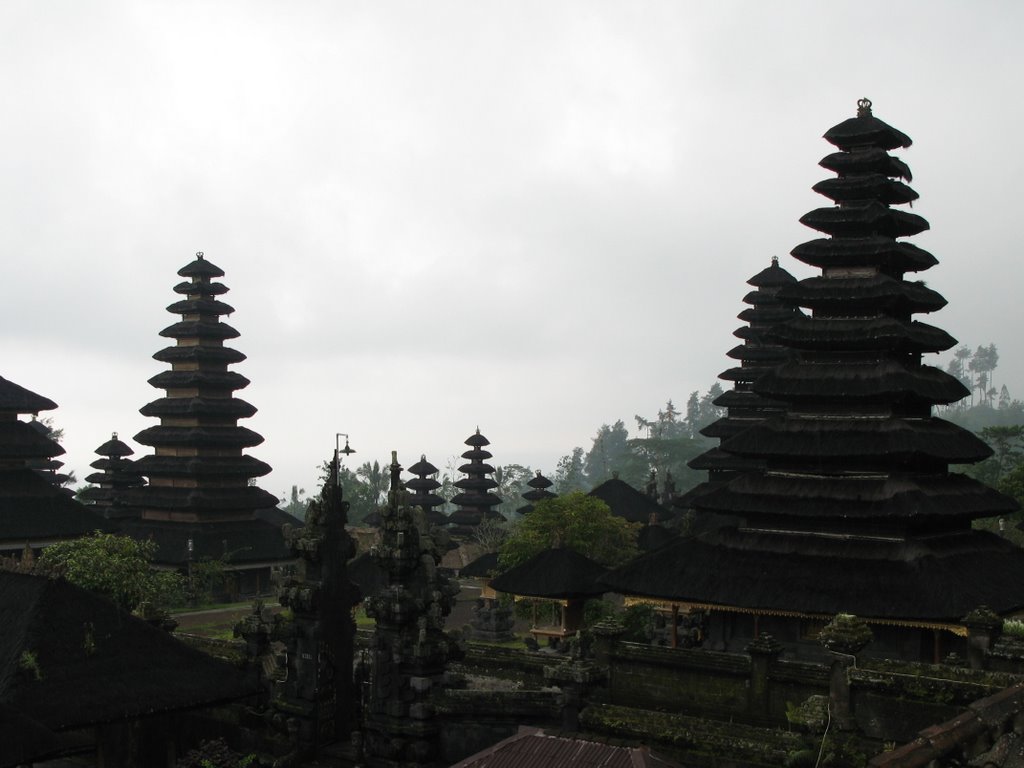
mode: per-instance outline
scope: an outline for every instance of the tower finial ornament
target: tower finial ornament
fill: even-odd
[[[200,251],[199,250],[196,254],[197,259],[202,260],[204,257],[204,252]]]
[[[872,116],[872,104],[871,100],[865,97],[866,98],[859,99],[857,103],[857,117],[868,117]]]

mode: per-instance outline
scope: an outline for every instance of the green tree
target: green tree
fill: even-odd
[[[300,520],[304,520],[308,501],[304,497],[306,493],[305,489],[301,489],[296,485],[292,485],[289,502],[286,505],[283,501],[279,508]]]
[[[558,495],[564,495],[576,491],[581,491],[589,489],[586,480],[584,466],[584,451],[582,447],[574,447],[571,454],[563,456],[558,462],[553,480],[554,485],[553,490]]]
[[[44,550],[39,562],[42,570],[59,574],[72,583],[98,594],[106,596],[122,608],[131,611],[144,602],[156,605],[166,605],[180,601],[184,593],[184,581],[177,572],[156,571],[150,566],[158,545],[151,541],[141,541],[125,536],[97,532],[90,536],[54,544]]]
[[[499,562],[503,570],[525,561],[542,551],[560,544],[605,565],[614,566],[624,562],[637,554],[636,532],[639,527],[613,515],[608,507],[603,501],[578,491],[538,503],[533,512],[515,525],[506,541],[499,548]]]
[[[982,429],[978,434],[993,450],[993,456],[980,463],[966,468],[966,473],[977,479],[994,487],[998,487],[1004,476],[1024,459],[1024,425],[1014,425],[1012,426],[993,426]]]
[[[508,519],[512,519],[516,510],[527,503],[522,497],[522,493],[528,490],[527,482],[535,475],[531,467],[518,464],[508,464],[497,467],[493,476],[498,485],[493,491],[497,495],[504,501],[496,509]]]
[[[631,456],[628,444],[629,435],[622,420],[617,420],[613,425],[603,424],[593,440],[591,451],[585,456],[584,467],[587,480],[591,486],[595,486],[609,479],[617,472],[621,475],[628,470]]]

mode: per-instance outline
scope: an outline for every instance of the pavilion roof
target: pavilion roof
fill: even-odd
[[[45,410],[51,410],[57,407],[55,402],[4,378],[0,376],[0,411],[14,412],[23,414],[36,413]]]
[[[646,495],[619,478],[611,478],[590,491],[588,495],[599,499],[605,502],[613,514],[630,522],[649,523],[652,514],[656,514],[656,520],[660,522],[670,519],[674,514]]]
[[[491,587],[497,591],[522,596],[565,599],[601,595],[607,590],[597,585],[597,580],[606,572],[606,568],[581,554],[567,548],[545,549],[525,562],[502,573],[491,581]]]
[[[52,730],[67,730],[140,717],[156,713],[186,709],[244,697],[256,692],[241,672],[179,642],[169,634],[123,612],[107,600],[62,581],[10,572],[0,572],[0,623],[6,628],[0,635],[0,702]]]

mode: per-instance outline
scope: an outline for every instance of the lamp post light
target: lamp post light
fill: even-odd
[[[349,446],[349,434],[340,432],[336,434],[336,445],[334,455],[334,459],[336,470],[336,481],[337,485],[341,486],[340,465],[340,454],[347,456],[357,452]],[[340,448],[340,438],[345,437],[345,443],[344,448]]]

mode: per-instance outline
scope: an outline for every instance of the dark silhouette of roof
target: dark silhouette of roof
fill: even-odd
[[[44,410],[52,410],[58,407],[55,402],[4,378],[0,376],[0,411],[6,411],[21,414],[34,414]]]
[[[653,513],[657,522],[663,522],[672,518],[673,514],[649,497],[619,478],[611,478],[590,491],[588,495],[604,501],[608,506],[612,514],[630,522],[649,523]]]
[[[490,552],[482,555],[463,567],[459,571],[459,575],[465,577],[488,578],[497,570],[499,556],[497,552]]]
[[[0,659],[0,705],[9,707],[55,732],[171,711],[192,708],[244,697],[256,691],[241,672],[181,643],[167,633],[118,609],[112,602],[64,582],[36,576],[0,571]]]
[[[597,584],[597,580],[606,573],[607,568],[568,548],[555,548],[542,551],[525,562],[506,571],[491,581],[491,587],[497,591],[522,596],[563,599],[601,595],[608,590]]]

